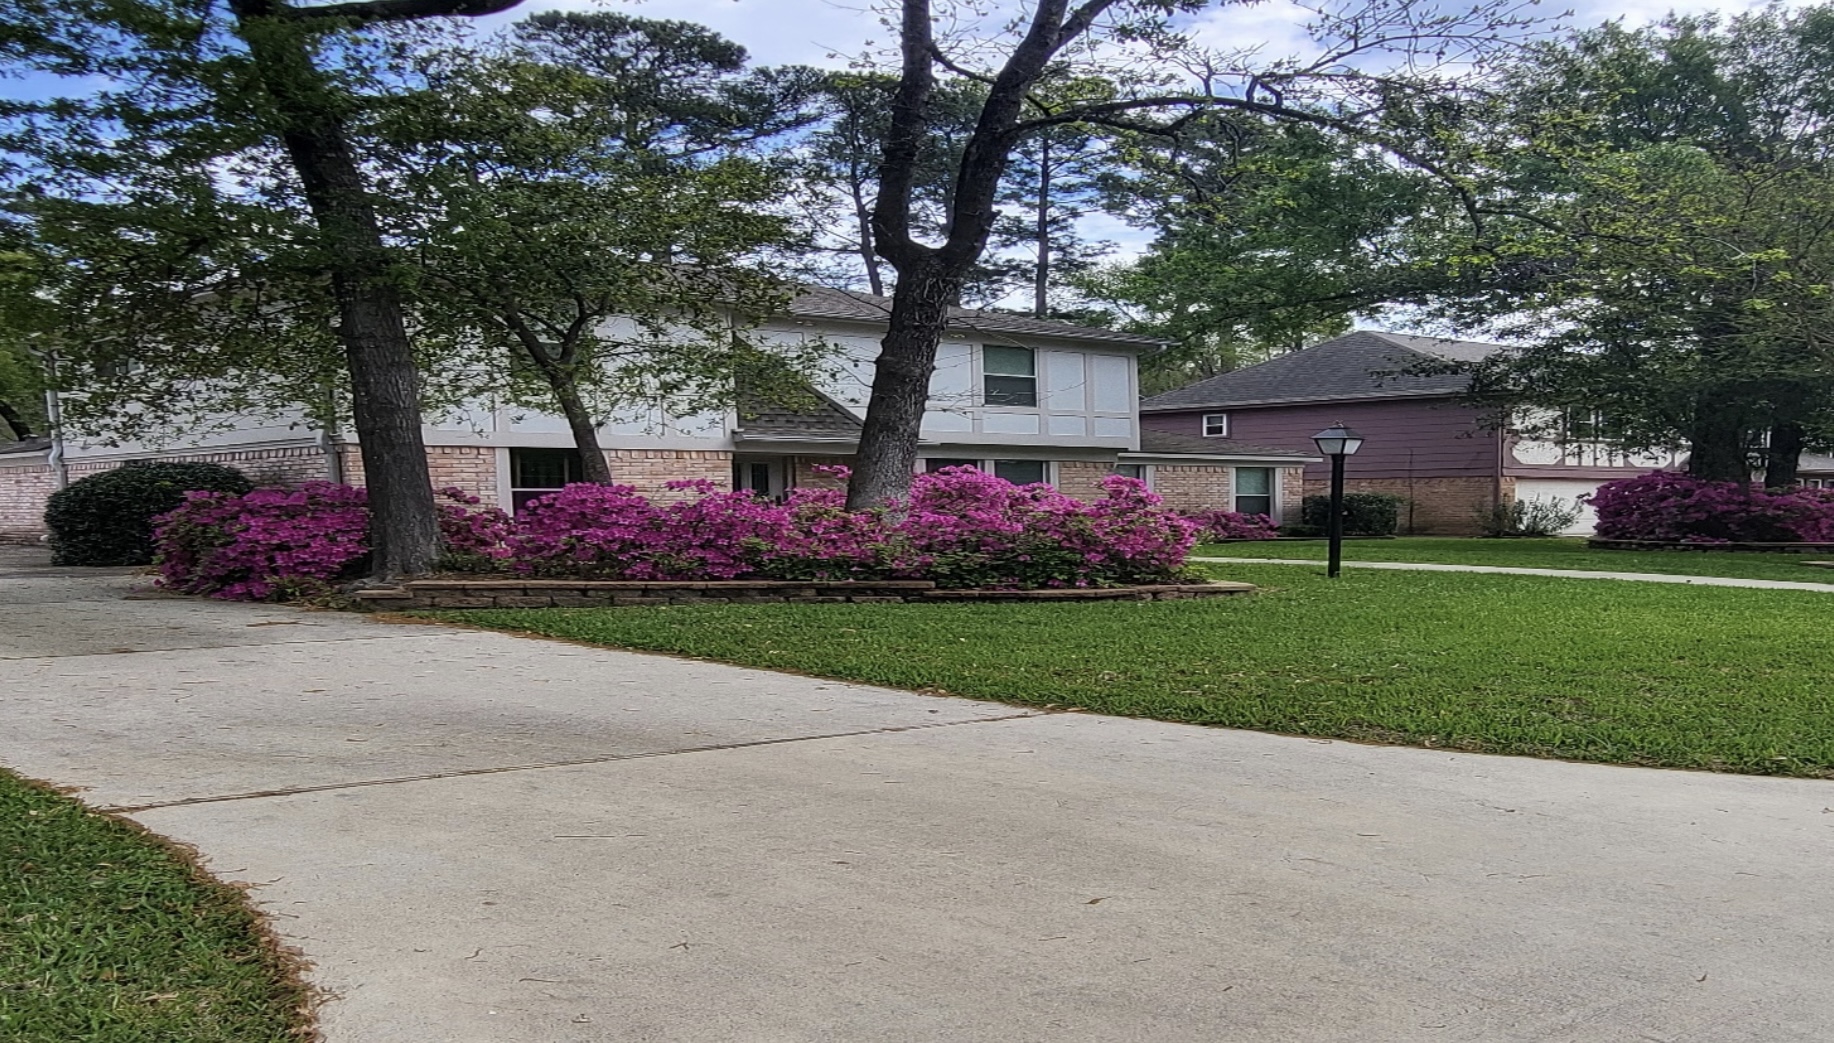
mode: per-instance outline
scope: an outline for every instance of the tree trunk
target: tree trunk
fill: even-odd
[[[387,248],[341,116],[332,106],[337,91],[314,65],[305,29],[284,23],[268,0],[232,0],[239,34],[249,46],[266,91],[281,119],[280,135],[324,244],[351,386],[354,427],[359,439],[370,508],[371,572],[378,579],[430,572],[439,553],[439,530],[422,429],[417,367],[405,327],[402,304],[392,276],[393,260]]]
[[[1805,434],[1803,427],[1797,423],[1784,421],[1773,424],[1770,430],[1764,483],[1766,488],[1777,489],[1789,488],[1798,484],[1798,471],[1801,454],[1804,448]]]
[[[1050,145],[1048,139],[1040,142],[1039,178],[1035,212],[1036,258],[1034,285],[1033,317],[1040,320],[1049,318],[1048,293],[1051,263],[1050,209],[1051,197]]]
[[[606,456],[598,441],[598,425],[590,415],[572,379],[557,368],[543,367],[543,372],[549,383],[559,407],[567,422],[581,460],[582,478],[587,483],[610,485],[614,481]]]
[[[847,508],[854,509],[883,505],[907,495],[916,464],[918,443],[915,433],[920,430],[938,345],[948,320],[949,309],[959,300],[962,278],[947,276],[934,261],[900,274],[894,293],[889,325],[876,366],[869,408],[862,430],[848,490]]]
[[[1714,481],[1732,481],[1747,485],[1751,480],[1751,468],[1745,444],[1745,433],[1742,416],[1738,410],[1727,408],[1722,396],[1709,391],[1697,397],[1689,438],[1690,448],[1688,472],[1693,477]]]
[[[866,203],[862,185],[863,176],[857,170],[852,172],[849,188],[854,205],[859,238],[859,251],[865,267],[871,294],[882,297],[884,291],[880,260],[874,247],[871,220],[871,208]]]
[[[34,433],[30,425],[18,411],[8,402],[0,400],[0,421],[4,421],[12,431],[15,439],[22,440],[32,437]]]

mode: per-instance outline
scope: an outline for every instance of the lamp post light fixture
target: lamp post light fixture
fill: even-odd
[[[1329,541],[1327,575],[1333,579],[1340,574],[1343,531],[1345,457],[1356,454],[1365,440],[1357,433],[1340,422],[1312,437],[1320,453],[1331,459],[1331,477],[1328,524],[1327,528]]]

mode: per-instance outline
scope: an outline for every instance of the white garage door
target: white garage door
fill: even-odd
[[[1593,481],[1562,479],[1533,479],[1523,478],[1516,481],[1516,495],[1518,500],[1559,500],[1571,506],[1578,496],[1591,494],[1601,483]],[[1581,514],[1571,526],[1563,532],[1567,535],[1592,535],[1596,519],[1594,512],[1581,503]]]

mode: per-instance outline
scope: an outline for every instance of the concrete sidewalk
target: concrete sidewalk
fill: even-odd
[[[1834,594],[1834,583],[1822,583],[1723,577],[1578,570],[1567,570],[1454,564],[1359,561],[1343,561],[1344,568],[1481,573],[1710,586],[1791,590]],[[1322,560],[1273,558],[1203,556],[1189,558],[1193,562],[1223,564],[1233,563],[1250,564],[1307,565],[1322,568],[1326,563]]]
[[[286,938],[313,958],[330,1043],[620,1041],[1469,1041],[1822,1041],[1834,1034],[1834,888],[1834,785],[1813,782],[1651,771],[1332,743],[1001,706],[555,643],[274,608],[117,599],[126,578],[74,579],[0,566],[0,764],[63,784],[202,850],[220,876],[249,883]]]

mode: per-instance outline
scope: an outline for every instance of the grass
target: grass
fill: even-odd
[[[1801,562],[1830,556],[1717,551],[1618,551],[1589,549],[1583,539],[1563,538],[1523,539],[1489,539],[1438,537],[1404,537],[1391,540],[1354,540],[1345,542],[1344,557],[1347,566],[1362,561],[1441,563],[1786,580],[1834,585],[1834,570],[1805,567]],[[1299,542],[1257,541],[1201,546],[1193,553],[1199,556],[1269,558],[1323,561],[1327,552],[1324,540]]]
[[[1220,567],[1220,574],[1268,588],[1252,597],[1144,603],[803,605],[443,612],[429,615],[481,626],[979,698],[1283,733],[1604,762],[1834,778],[1834,633],[1827,594],[1450,573],[1348,572],[1334,584],[1308,569],[1247,565]]]
[[[74,801],[0,770],[0,1038],[12,1043],[277,1043],[311,1038],[306,991],[235,888],[211,880],[179,851],[127,823],[88,810]]]

